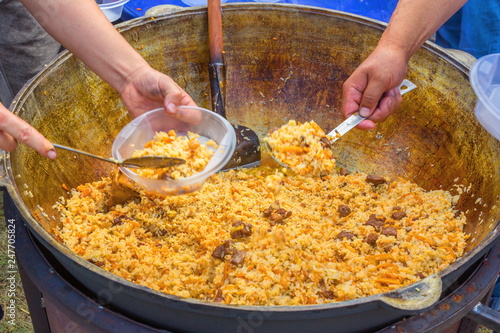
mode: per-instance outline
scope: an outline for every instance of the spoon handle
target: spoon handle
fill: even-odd
[[[355,127],[365,119],[365,118],[358,114],[360,113],[355,113],[342,122],[342,123],[330,132],[327,135],[333,138],[330,142],[332,143],[336,141],[343,135]],[[403,95],[408,92],[418,87],[410,81],[405,79],[398,88],[401,95]]]
[[[112,159],[110,159],[106,158],[91,154],[87,152],[76,149],[62,145],[54,143],[52,143],[54,147],[60,148],[63,149],[80,154],[82,154],[91,157],[107,162],[112,163],[117,165],[121,165],[121,163]]]

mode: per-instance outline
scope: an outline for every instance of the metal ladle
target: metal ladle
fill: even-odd
[[[80,154],[81,154],[104,161],[129,168],[148,168],[153,169],[164,168],[182,164],[186,162],[184,159],[171,157],[159,156],[145,156],[141,157],[129,158],[119,161],[112,159],[106,158],[91,154],[87,152],[76,149],[58,144],[52,143],[54,147],[63,149]]]
[[[209,73],[211,97],[213,111],[226,119],[226,113],[224,96],[227,85],[226,82],[226,73],[224,59],[224,54],[222,16],[221,0],[208,0],[207,6],[208,20],[209,54],[210,52]],[[230,160],[223,169],[229,169],[243,167],[252,167],[259,164],[261,159],[260,142],[259,138],[256,132],[248,127],[233,123],[232,126],[236,135],[236,147],[235,152]]]

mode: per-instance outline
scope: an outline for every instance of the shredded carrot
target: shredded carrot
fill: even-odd
[[[87,197],[88,196],[92,193],[92,189],[84,185],[78,185],[76,189],[80,192],[83,197]]]
[[[78,246],[74,248],[74,252],[78,254],[79,255],[84,255],[86,251],[85,250],[82,246]]]
[[[367,260],[373,260],[377,261],[388,260],[393,260],[392,254],[388,253],[383,253],[381,254],[377,254],[369,256],[366,257]]]
[[[280,151],[285,152],[295,153],[299,154],[304,153],[308,151],[308,149],[307,147],[291,146],[283,146],[279,148]]]
[[[224,282],[227,278],[231,269],[231,266],[230,261],[225,261],[224,263],[223,276],[223,280]]]
[[[435,242],[431,239],[429,239],[420,235],[416,234],[413,234],[415,235],[411,235],[415,238],[419,240],[432,246],[435,246]]]
[[[384,262],[386,263],[382,263],[370,269],[370,271],[374,271],[386,268],[396,268],[397,270],[397,265],[394,264],[390,262]]]
[[[286,273],[285,271],[281,278],[279,284],[284,288],[285,288],[289,285],[289,281],[290,273],[287,271]]]
[[[452,257],[451,261],[456,259],[456,255],[454,250],[449,246],[443,246],[442,248],[446,249],[449,253],[451,255],[446,257],[449,257],[451,256],[451,259]]]
[[[381,283],[388,285],[397,284],[401,283],[399,279],[387,278],[376,278],[375,281]]]
[[[390,273],[388,272],[387,271],[384,275],[389,278],[396,279],[399,281],[400,278],[399,275]]]
[[[161,142],[165,143],[169,144],[167,143],[172,143],[174,141],[175,137],[167,136],[165,138],[164,136],[161,140]]]

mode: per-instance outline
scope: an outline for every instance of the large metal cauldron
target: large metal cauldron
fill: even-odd
[[[154,326],[181,332],[236,332],[250,329],[262,332],[342,331],[349,332],[372,331],[429,307],[457,278],[492,246],[500,232],[498,221],[500,214],[500,144],[479,126],[473,115],[475,96],[468,82],[468,69],[433,45],[427,45],[416,53],[409,66],[408,78],[420,87],[406,97],[400,111],[373,131],[349,133],[336,144],[338,159],[350,169],[410,179],[427,189],[452,189],[457,185],[467,186],[458,206],[468,217],[466,231],[472,235],[468,242],[466,255],[448,268],[418,284],[389,293],[334,304],[298,307],[270,307],[228,306],[173,297],[127,282],[77,257],[52,236],[52,228],[61,223],[52,204],[66,193],[61,184],[72,187],[94,180],[111,171],[110,166],[82,157],[49,161],[24,146],[5,156],[6,177],[2,180],[34,234],[74,277],[107,305],[131,317]],[[223,7],[227,77],[226,104],[228,119],[254,129],[261,135],[290,119],[305,121],[313,119],[326,129],[331,129],[343,119],[339,110],[342,83],[375,46],[384,28],[383,24],[353,15],[310,7],[289,5],[231,4]],[[37,128],[51,140],[109,156],[113,138],[129,119],[117,94],[70,54],[63,54],[19,93],[12,110]],[[119,30],[153,67],[169,74],[203,107],[209,107],[207,20],[206,9],[201,7],[181,11],[164,17],[137,19],[122,25]]]

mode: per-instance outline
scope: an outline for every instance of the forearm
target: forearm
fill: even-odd
[[[427,39],[457,11],[464,5],[467,0],[399,0],[396,8],[387,27],[380,40],[378,46],[400,53],[404,56],[407,62],[410,58]]]
[[[94,0],[21,0],[46,31],[108,83],[120,93],[126,81],[126,78],[136,71],[148,65],[144,59],[140,56],[116,30],[103,14]]]

